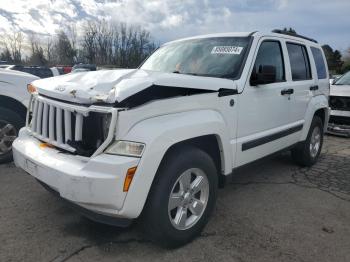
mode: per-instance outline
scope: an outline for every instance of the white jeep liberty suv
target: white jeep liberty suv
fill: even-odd
[[[225,176],[234,173],[236,168],[285,149],[291,149],[293,158],[299,165],[310,166],[316,162],[320,154],[330,111],[328,105],[329,85],[328,72],[323,51],[315,40],[297,35],[292,36],[276,31],[272,33],[230,33],[199,36],[166,43],[157,50],[137,69],[100,71],[72,74],[34,81],[28,88],[32,94],[26,124],[13,144],[14,159],[16,164],[93,220],[126,227],[133,219],[140,217],[147,233],[150,238],[166,246],[178,246],[190,241],[201,232],[214,208],[219,186],[224,184]]]

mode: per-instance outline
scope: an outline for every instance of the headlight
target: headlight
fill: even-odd
[[[126,156],[141,157],[145,147],[145,144],[136,142],[126,141],[116,141],[106,149],[105,153],[110,154],[121,155]]]

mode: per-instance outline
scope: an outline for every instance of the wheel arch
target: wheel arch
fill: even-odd
[[[215,164],[219,181],[219,186],[223,188],[225,181],[225,177],[223,168],[225,164],[225,160],[223,155],[222,142],[219,136],[215,134],[209,134],[180,141],[170,146],[165,153],[161,161],[160,166],[164,162],[167,157],[174,151],[189,146],[197,148],[207,153],[213,160]]]
[[[13,111],[17,113],[23,118],[25,119],[26,117],[27,108],[19,101],[11,97],[3,95],[0,95],[0,107],[3,107]]]
[[[327,129],[328,121],[330,113],[330,111],[328,103],[328,98],[324,95],[319,95],[312,98],[309,104],[305,115],[305,119],[304,126],[302,134],[300,141],[304,141],[307,137],[312,120],[315,115],[320,117],[323,121],[324,133]]]

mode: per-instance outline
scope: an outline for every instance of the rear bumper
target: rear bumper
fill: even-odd
[[[102,154],[92,158],[85,158],[64,153],[53,148],[40,148],[40,141],[30,135],[25,128],[22,128],[18,137],[13,144],[13,152],[15,164],[40,181],[57,192],[63,198],[77,205],[93,212],[110,216],[128,218],[128,214],[119,215],[119,211],[123,208],[124,203],[127,193],[123,191],[124,179],[128,169],[138,165],[139,159],[137,158],[119,156]]]

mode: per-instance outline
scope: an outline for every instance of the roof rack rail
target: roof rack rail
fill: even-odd
[[[273,33],[275,33],[287,35],[296,37],[311,41],[315,43],[319,43],[317,41],[311,38],[306,37],[298,34],[284,31],[279,29],[272,30]]]

